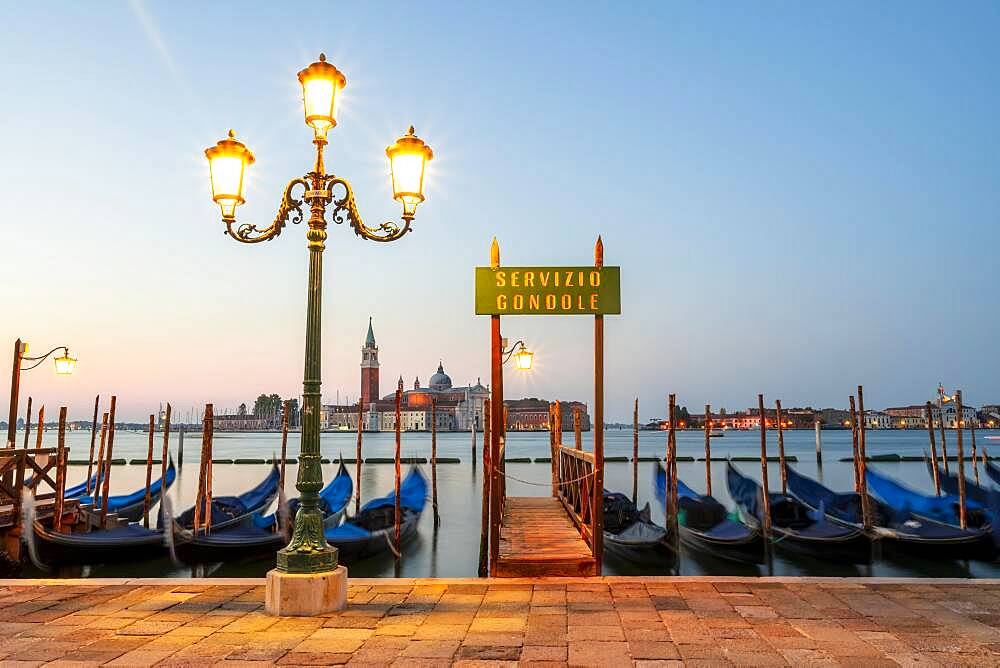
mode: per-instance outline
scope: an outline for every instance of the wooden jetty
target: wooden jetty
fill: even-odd
[[[503,364],[517,346],[506,351],[506,341],[501,335],[499,310],[480,310],[477,300],[477,313],[491,315],[491,391],[487,422],[488,435],[484,444],[483,519],[481,542],[480,573],[498,577],[572,577],[600,575],[602,569],[603,535],[604,427],[604,313],[620,313],[620,307],[611,306],[605,310],[594,309],[587,313],[594,317],[594,419],[592,452],[582,450],[579,412],[574,415],[574,443],[568,446],[562,443],[561,410],[557,403],[550,410],[551,480],[532,482],[547,492],[541,497],[507,497],[505,443],[507,421],[503,401]],[[596,276],[604,269],[603,244],[599,236],[595,248],[593,272]],[[494,238],[490,252],[490,272],[501,272],[499,246]],[[596,293],[588,303],[597,303]],[[583,314],[578,311],[569,311],[564,314]],[[490,302],[503,303],[502,297]]]

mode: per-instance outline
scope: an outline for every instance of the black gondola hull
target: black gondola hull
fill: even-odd
[[[282,534],[270,533],[263,533],[256,536],[241,536],[239,541],[213,539],[213,535],[193,537],[178,537],[175,543],[175,551],[178,559],[189,564],[250,561],[269,557],[273,559],[276,552],[287,544],[288,540]]]
[[[672,569],[677,563],[676,552],[670,544],[669,538],[665,537],[661,540],[638,543],[633,541],[621,541],[613,534],[604,531],[604,538],[603,542],[605,554],[610,555],[627,562],[649,566],[660,566],[666,569]]]
[[[986,532],[972,536],[968,536],[947,540],[921,538],[916,536],[900,535],[888,535],[879,537],[886,554],[918,558],[937,561],[950,560],[966,561],[971,560],[991,562],[996,560],[999,551],[991,535]]]
[[[349,564],[381,554],[391,553],[390,544],[393,539],[394,527],[373,531],[369,536],[353,539],[329,541],[331,545],[337,548],[339,561]],[[404,509],[403,516],[400,527],[400,543],[404,545],[412,541],[418,534],[418,522],[421,515]]]
[[[34,528],[34,538],[39,560],[44,564],[50,566],[79,565],[135,562],[159,558],[168,554],[162,533],[131,539],[117,539],[97,540],[89,538],[81,538],[87,534],[65,534],[53,532],[36,522]]]
[[[721,559],[743,563],[757,564],[764,563],[764,542],[761,533],[756,530],[751,530],[745,538],[738,540],[723,540],[692,528],[680,525],[680,540],[686,547],[712,556]]]

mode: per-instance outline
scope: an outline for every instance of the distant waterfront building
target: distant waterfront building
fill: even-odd
[[[213,428],[217,431],[262,431],[268,429],[270,426],[265,418],[256,416],[252,414],[220,414],[213,416]]]
[[[892,416],[885,412],[870,410],[865,412],[865,427],[871,429],[887,429],[892,428],[893,424],[892,420],[893,420]]]
[[[549,410],[550,402],[543,399],[530,398],[517,400],[505,400],[504,405],[508,409],[507,422],[507,429],[511,431],[543,431],[549,429]],[[574,431],[574,410],[580,410],[581,431],[589,431],[592,427],[586,403],[572,401],[560,401],[560,408],[562,419],[562,431]]]

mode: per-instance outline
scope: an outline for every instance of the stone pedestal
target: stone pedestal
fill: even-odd
[[[267,573],[266,584],[266,600],[265,607],[267,614],[277,616],[311,616],[345,609],[347,601],[347,568],[340,564],[334,571],[311,574],[293,574],[272,570]]]

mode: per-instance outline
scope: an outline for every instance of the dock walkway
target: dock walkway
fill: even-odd
[[[1000,665],[1000,580],[921,580],[917,579],[604,577],[567,579],[351,580],[347,610],[316,618],[274,618],[263,613],[264,583],[257,579],[0,581],[0,665],[273,665],[494,665],[711,665],[848,665],[853,666]]]
[[[559,500],[551,497],[507,497],[504,503],[500,534],[500,543],[495,576],[502,577],[585,576],[595,574],[596,562],[589,547],[573,523]]]

